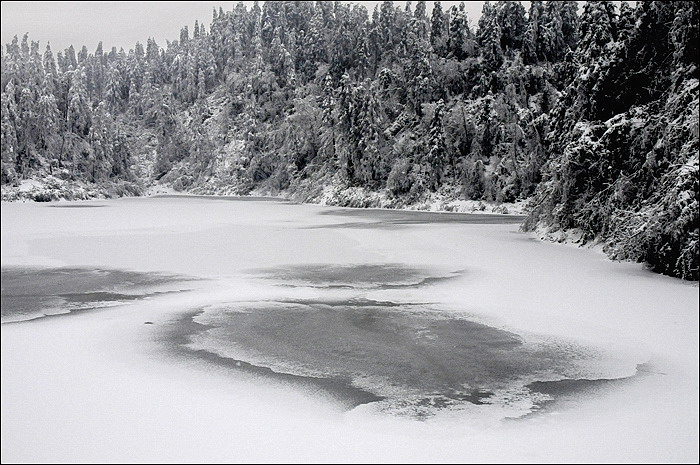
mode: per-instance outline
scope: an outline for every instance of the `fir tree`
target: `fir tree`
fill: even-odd
[[[504,58],[501,46],[501,29],[498,23],[497,12],[494,6],[487,2],[485,2],[479,22],[479,26],[477,36],[477,41],[480,47],[481,52],[486,70],[493,71],[499,68],[503,62]]]
[[[501,31],[501,47],[504,52],[509,53],[515,50],[520,50],[522,47],[526,29],[525,9],[520,2],[506,1],[499,1],[496,6],[497,14],[497,21]]]
[[[440,56],[445,56],[447,52],[448,32],[448,20],[442,9],[441,3],[435,0],[432,12],[431,23],[431,42],[434,52]]]

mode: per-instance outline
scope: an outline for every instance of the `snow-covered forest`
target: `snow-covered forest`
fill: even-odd
[[[26,36],[8,43],[2,55],[2,200],[29,198],[36,200],[143,194],[148,186],[162,184],[183,192],[228,194],[269,193],[340,205],[402,207],[419,205],[434,197],[504,202],[529,199],[531,211],[524,227],[563,236],[573,231],[585,241],[602,240],[612,258],[645,261],[653,270],[687,279],[698,279],[699,231],[698,190],[698,2],[640,1],[636,7],[612,2],[532,1],[528,12],[519,2],[486,3],[477,24],[467,17],[463,4],[446,10],[436,1],[429,14],[426,2],[383,2],[372,12],[360,3],[324,2],[268,2],[248,8],[242,2],[229,11],[215,9],[209,30],[197,22],[165,45],[150,39],[128,51],[85,47],[54,51]],[[28,190],[26,180],[40,187]]]

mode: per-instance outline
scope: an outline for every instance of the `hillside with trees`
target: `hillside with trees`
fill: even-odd
[[[518,2],[486,3],[477,24],[468,18],[463,4],[445,10],[441,4],[382,2],[371,12],[362,4],[322,1],[318,2],[274,2],[214,10],[209,29],[196,22],[164,45],[150,39],[130,50],[73,48],[55,52],[25,36],[7,45],[2,55],[2,199],[32,198],[36,200],[142,194],[151,184],[166,185],[183,192],[227,194],[272,193],[307,201],[341,205],[426,208],[437,199],[501,203],[530,199],[531,213],[524,226],[561,237],[574,231],[585,241],[602,240],[612,257],[648,262],[655,271],[698,280],[698,3],[646,1],[617,8],[613,2],[532,1],[528,11]],[[41,181],[42,188],[26,189],[27,180]]]

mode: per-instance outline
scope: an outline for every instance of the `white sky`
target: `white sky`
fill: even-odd
[[[16,34],[20,40],[25,31],[29,33],[30,40],[39,40],[41,51],[49,40],[54,53],[72,44],[78,51],[84,43],[90,52],[94,51],[99,41],[103,42],[104,49],[109,50],[112,46],[123,47],[126,51],[139,41],[145,44],[147,37],[154,37],[161,47],[165,47],[166,41],[178,39],[180,29],[185,25],[189,25],[191,30],[196,18],[209,28],[213,7],[231,11],[236,2],[40,2],[1,1],[1,36],[3,48]],[[475,25],[478,20],[484,1],[465,2],[470,19]],[[442,7],[446,9],[460,2],[454,1],[441,1]],[[363,2],[371,12],[378,1]],[[433,1],[428,1],[428,9],[432,8]],[[525,7],[529,9],[529,2],[523,2]],[[246,1],[250,8],[254,2]],[[404,5],[403,1],[395,3]]]

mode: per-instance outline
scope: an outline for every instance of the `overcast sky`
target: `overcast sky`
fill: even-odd
[[[148,37],[154,37],[161,47],[165,47],[165,41],[178,39],[180,29],[185,25],[189,25],[191,29],[195,19],[206,25],[208,31],[214,7],[230,11],[236,2],[35,2],[1,1],[2,47],[16,35],[20,38],[28,31],[30,40],[39,40],[42,51],[49,40],[54,52],[67,48],[71,43],[77,50],[85,44],[90,52],[94,51],[98,42],[102,40],[105,51],[114,46],[130,49],[138,41],[144,43]],[[484,1],[465,2],[470,19],[477,24]],[[354,2],[365,4],[370,12],[378,2]],[[442,1],[443,9],[460,2]],[[251,6],[253,1],[243,2]],[[430,0],[427,7],[433,8]],[[402,5],[406,2],[395,2]],[[528,2],[522,2],[527,7]]]

